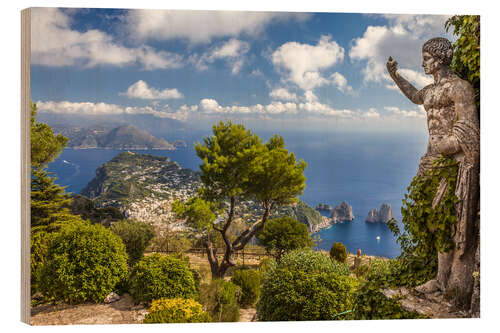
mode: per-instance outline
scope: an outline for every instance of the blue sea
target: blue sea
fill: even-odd
[[[353,207],[354,221],[334,225],[317,233],[321,239],[318,248],[328,250],[334,242],[342,242],[352,254],[361,249],[365,254],[388,257],[395,257],[400,253],[400,249],[388,227],[384,224],[372,224],[364,221],[371,209],[375,208],[379,209],[382,203],[389,203],[392,207],[394,218],[401,222],[401,202],[407,187],[417,170],[419,158],[425,153],[427,138],[425,134],[405,133],[336,133],[316,131],[302,132],[278,132],[285,140],[286,149],[295,153],[296,157],[307,162],[306,175],[306,188],[300,198],[313,208],[319,203],[327,203],[334,207],[344,200]],[[58,178],[57,183],[66,187],[66,192],[79,193],[95,175],[95,169],[121,152],[120,150],[104,149],[74,150],[65,148],[59,158],[50,164],[48,169]],[[193,132],[189,134],[164,136],[168,140],[181,138],[187,142],[187,148],[181,148],[175,151],[155,150],[141,150],[136,152],[169,157],[183,167],[197,170],[200,162],[193,148],[193,143],[201,141],[203,137],[210,134],[206,132]],[[256,131],[260,137],[267,140],[274,133]]]

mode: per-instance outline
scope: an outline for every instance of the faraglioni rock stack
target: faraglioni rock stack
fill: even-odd
[[[369,222],[374,223],[378,222],[382,223],[386,223],[393,218],[392,213],[392,206],[386,203],[383,203],[380,208],[380,209],[379,213],[376,208],[372,209],[368,214],[367,219],[366,217],[365,222]]]
[[[350,221],[354,220],[354,214],[353,216],[352,206],[351,206],[346,202],[344,201],[338,205],[332,212],[331,217],[333,223],[348,221]]]

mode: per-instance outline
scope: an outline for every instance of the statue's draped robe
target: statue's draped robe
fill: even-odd
[[[477,244],[478,226],[476,222],[479,209],[478,205],[479,197],[479,157],[480,137],[479,128],[474,122],[459,120],[454,124],[453,131],[453,135],[457,138],[463,153],[463,157],[458,170],[457,181],[455,193],[459,201],[456,206],[457,223],[454,237],[455,249],[461,257],[466,250],[470,250],[470,246]]]
[[[437,280],[442,291],[451,291],[458,288],[468,294],[472,293],[473,283],[473,273],[476,249],[478,245],[479,227],[478,223],[479,199],[479,158],[480,136],[478,123],[470,120],[458,120],[453,124],[452,135],[458,140],[461,150],[453,156],[459,164],[455,194],[459,201],[455,206],[457,221],[452,227],[452,238],[454,245],[454,249],[445,253],[438,253],[438,269]],[[432,165],[432,164],[440,155],[427,153],[421,160],[418,175],[422,176]],[[433,208],[437,206],[447,190],[446,181],[442,179],[432,204]]]

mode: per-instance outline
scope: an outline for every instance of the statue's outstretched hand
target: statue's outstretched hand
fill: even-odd
[[[392,78],[392,76],[394,76],[398,68],[398,64],[397,61],[393,60],[394,59],[390,56],[388,59],[386,66],[388,71]]]

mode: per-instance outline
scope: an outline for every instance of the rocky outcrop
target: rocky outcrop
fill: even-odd
[[[333,209],[331,216],[332,223],[335,223],[354,220],[354,214],[353,216],[352,206],[351,206],[346,202],[344,201],[338,205],[335,209]]]
[[[297,203],[287,206],[283,207],[275,214],[273,214],[273,218],[278,217],[284,216],[288,216],[296,219],[307,226],[310,233],[313,233],[325,228],[327,228],[331,225],[331,221],[312,208],[302,201],[298,201]],[[262,214],[257,214],[258,216]]]
[[[322,203],[318,204],[315,208],[316,210],[321,211],[331,211],[333,209],[332,206],[331,206],[327,204]]]
[[[392,206],[386,203],[383,203],[380,208],[380,212],[375,208],[371,210],[368,214],[367,219],[366,217],[365,222],[369,222],[374,223],[378,222],[382,223],[386,223],[393,218],[392,213]]]

